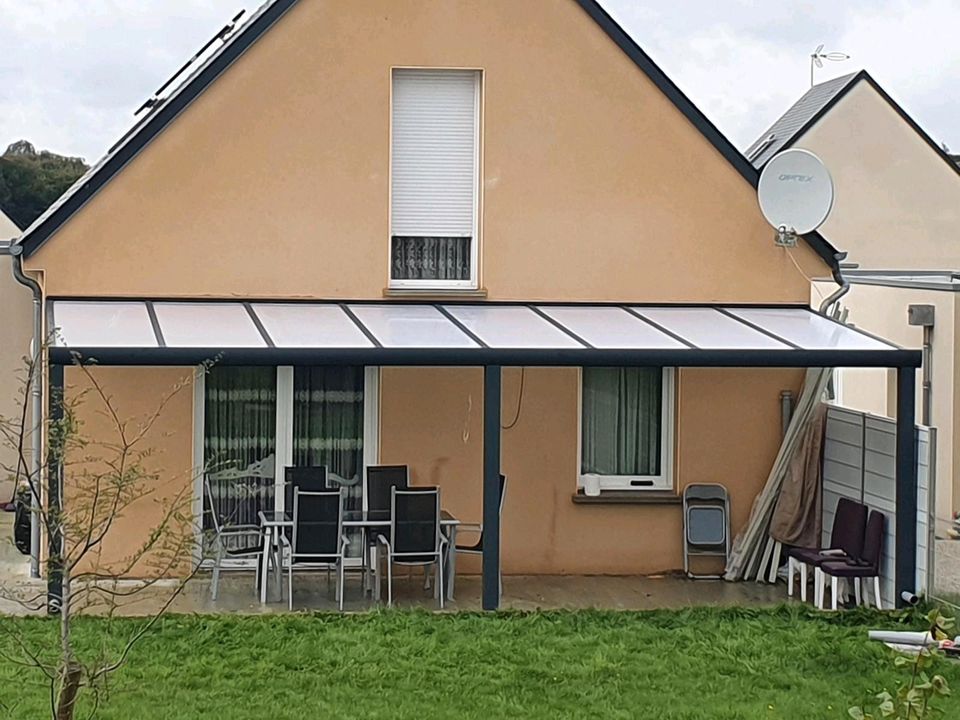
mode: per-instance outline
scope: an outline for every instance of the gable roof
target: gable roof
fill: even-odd
[[[28,257],[50,237],[184,110],[236,60],[274,25],[299,0],[267,0],[264,4],[230,36],[175,89],[151,107],[148,113],[129,131],[86,173],[25,230],[18,240]],[[756,187],[759,177],[757,170],[603,8],[597,0],[575,0],[578,4],[717,150],[752,186]],[[837,251],[818,234],[812,233],[805,238],[819,256],[833,269],[838,268]]]
[[[855,72],[813,86],[782,115],[769,129],[747,148],[744,154],[753,165],[759,169],[771,158],[787,146],[798,134],[803,129],[807,128],[812,119],[819,117],[824,109],[851,84],[852,80],[857,76]]]
[[[776,153],[793,145],[837,104],[848,92],[860,82],[867,82],[881,97],[926,143],[952,169],[960,175],[960,165],[933,139],[917,123],[872,77],[865,69],[813,86],[744,152],[758,171]]]

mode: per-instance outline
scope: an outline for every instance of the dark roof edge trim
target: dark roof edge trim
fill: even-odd
[[[866,81],[881,97],[936,153],[954,172],[960,175],[960,167],[942,148],[877,82],[865,69],[855,74],[842,88],[795,132],[785,141],[783,149],[790,147],[804,135],[814,126],[855,86],[862,80]]]
[[[597,0],[576,0],[579,5],[650,79],[658,88],[734,168],[754,187],[758,185],[759,171],[727,138],[669,77],[600,4]],[[832,270],[839,270],[838,251],[818,233],[812,233],[803,237]]]
[[[922,351],[901,349],[879,350],[776,350],[656,349],[590,349],[390,348],[139,348],[70,348],[54,347],[49,350],[50,363],[64,365],[86,362],[104,365],[147,366],[192,366],[215,359],[217,365],[287,365],[482,366],[489,365],[567,367],[613,366],[684,367],[791,367],[920,367]]]
[[[87,182],[73,194],[45,220],[21,239],[25,256],[31,255],[94,196],[105,185],[131,161],[211,84],[261,37],[295,4],[298,0],[277,0],[246,26],[239,29],[239,36],[219,53],[197,75],[159,107],[129,139],[91,175]]]
[[[753,186],[757,185],[759,175],[756,169],[746,158],[704,114],[600,4],[597,0],[577,0],[578,3],[636,65],[648,76],[661,91],[740,173]]]

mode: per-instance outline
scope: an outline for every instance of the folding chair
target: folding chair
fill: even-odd
[[[729,498],[726,488],[719,484],[692,484],[683,490],[684,552],[684,570],[688,577],[696,579],[719,579],[722,575],[696,574],[690,570],[690,557],[708,556],[728,558],[730,549],[729,514]]]

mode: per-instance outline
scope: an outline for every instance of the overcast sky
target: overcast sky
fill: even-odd
[[[852,55],[851,61],[829,64],[817,74],[818,81],[866,67],[933,137],[960,152],[960,41],[960,0],[602,0],[607,9],[739,148],[746,146],[809,87],[809,53],[819,44]],[[45,149],[95,160],[131,125],[133,110],[242,6],[252,10],[260,0],[0,0],[0,149],[22,137]]]

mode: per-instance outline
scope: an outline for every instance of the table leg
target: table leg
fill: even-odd
[[[267,599],[268,564],[270,561],[270,554],[272,530],[270,527],[264,529],[264,537],[263,548],[260,571],[260,603],[265,604]]]
[[[448,533],[447,558],[446,564],[445,583],[445,589],[447,600],[454,601],[454,586],[456,574],[456,547],[457,525],[450,525]]]

